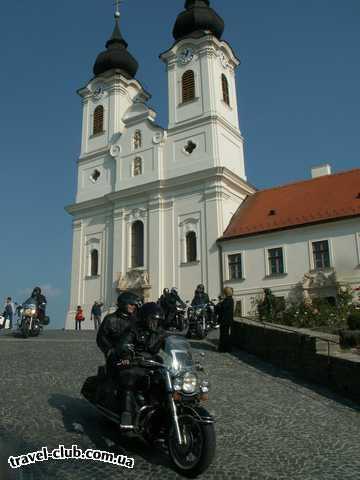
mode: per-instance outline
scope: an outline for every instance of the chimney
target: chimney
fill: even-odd
[[[325,164],[313,167],[312,167],[311,171],[311,175],[313,179],[316,178],[328,175],[331,175],[331,166],[328,164]]]

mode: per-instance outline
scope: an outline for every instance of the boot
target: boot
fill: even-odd
[[[126,429],[130,430],[134,429],[132,414],[133,409],[132,406],[132,394],[130,391],[126,391],[124,392],[123,393],[122,409],[121,418],[121,426],[120,424],[121,429]]]

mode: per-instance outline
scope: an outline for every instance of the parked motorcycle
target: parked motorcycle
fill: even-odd
[[[16,310],[19,320],[19,329],[23,337],[23,338],[34,337],[38,337],[43,327],[44,326],[49,324],[49,317],[45,316],[40,320],[39,311],[39,307],[34,303],[34,299],[30,297],[27,301],[22,304],[17,306]]]
[[[209,384],[206,380],[200,381],[197,371],[203,371],[202,365],[194,363],[189,342],[182,336],[171,335],[166,339],[164,350],[160,355],[159,361],[145,359],[141,357],[133,356],[132,363],[148,370],[147,380],[135,396],[135,422],[130,430],[143,437],[152,446],[167,446],[166,450],[176,468],[182,475],[193,478],[207,470],[214,458],[216,446],[216,438],[214,426],[215,420],[202,405],[208,400]],[[107,376],[105,367],[100,367],[97,376],[88,378],[82,389],[82,395],[97,408],[100,413],[118,425],[121,431],[120,417],[121,413],[119,408],[120,400],[117,391],[117,387],[113,380]]]

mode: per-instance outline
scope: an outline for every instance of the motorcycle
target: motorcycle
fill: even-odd
[[[163,324],[164,329],[171,333],[175,333],[180,334],[186,336],[188,332],[189,326],[189,322],[187,313],[188,307],[185,303],[181,305],[176,305],[176,309],[175,312],[170,314],[168,313]]]
[[[188,314],[189,326],[188,335],[188,339],[194,336],[200,339],[204,339],[212,329],[218,328],[218,321],[217,316],[215,310],[215,306],[214,301],[203,305],[197,305],[189,307]]]
[[[158,361],[137,357],[135,352],[131,364],[139,365],[147,370],[148,374],[143,386],[135,395],[135,421],[130,430],[139,435],[152,446],[157,447],[162,445],[172,461],[176,470],[183,475],[192,478],[204,472],[211,464],[215,455],[216,443],[216,437],[214,425],[215,421],[202,404],[208,400],[209,384],[205,379],[201,381],[197,372],[205,370],[199,363],[195,364],[188,341],[182,336],[170,335],[165,341],[165,346]],[[100,367],[97,376],[88,378],[82,389],[82,395],[103,415],[116,424],[120,430],[129,431],[128,427],[124,430],[120,422],[120,400],[117,393],[117,387],[113,380],[106,375],[106,367]]]
[[[19,329],[23,337],[23,338],[34,337],[38,337],[44,325],[49,325],[49,317],[45,316],[40,320],[39,315],[39,307],[34,303],[34,299],[30,297],[27,301],[22,304],[17,306],[16,310],[19,320]]]

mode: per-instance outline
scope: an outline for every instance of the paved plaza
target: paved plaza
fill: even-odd
[[[217,453],[216,460],[206,474],[200,477],[210,480],[234,479],[251,480],[355,480],[360,479],[360,410],[353,404],[321,388],[299,382],[284,371],[274,368],[243,352],[232,354],[218,354],[215,349],[217,331],[207,342],[192,342],[195,354],[207,353],[203,362],[212,385],[209,409],[217,418]],[[51,479],[68,480],[108,480],[124,478],[177,480],[183,477],[175,473],[166,456],[160,452],[153,452],[138,438],[120,439],[115,426],[104,419],[79,395],[85,377],[96,374],[97,366],[102,363],[102,355],[96,348],[94,332],[67,332],[45,331],[40,338],[24,340],[0,334],[0,462],[9,455],[17,455],[38,450],[42,447],[55,448],[62,444],[69,448],[74,443],[84,450],[90,448],[125,454],[135,459],[134,470],[88,461],[54,461],[23,468],[15,472],[6,473],[0,468],[0,479],[33,480]]]

